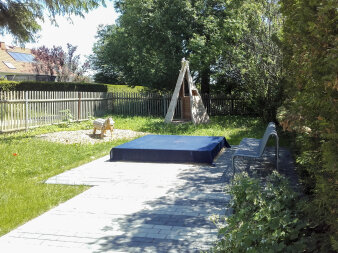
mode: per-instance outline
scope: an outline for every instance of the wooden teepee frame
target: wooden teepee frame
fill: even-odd
[[[191,121],[195,124],[204,123],[209,123],[209,117],[206,110],[204,106],[200,95],[196,87],[193,82],[190,72],[189,67],[189,62],[182,58],[182,66],[180,72],[173,95],[165,118],[165,122],[168,123],[172,122],[177,104],[178,98],[181,97],[181,116],[182,120],[186,120]]]

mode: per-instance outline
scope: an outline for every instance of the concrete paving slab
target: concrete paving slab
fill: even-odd
[[[231,162],[231,155],[234,149],[228,149],[220,155],[214,165],[142,163],[124,162],[110,162],[107,156],[68,171],[47,180],[46,183],[55,184],[89,185],[93,187],[21,226],[0,238],[0,251],[6,253],[19,252],[67,252],[78,253],[119,252],[198,252],[209,249],[217,238],[217,230],[209,218],[213,213],[222,216],[228,215],[232,212],[226,206],[231,197],[223,192],[225,187],[230,181],[232,177]],[[242,168],[251,167],[253,163],[238,159],[236,166]],[[268,164],[267,160],[274,156],[268,154],[264,164]]]

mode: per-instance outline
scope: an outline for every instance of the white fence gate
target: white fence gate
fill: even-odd
[[[0,91],[0,132],[5,132],[26,129],[33,127],[58,123],[69,120],[71,118],[74,120],[85,120],[92,116],[100,116],[111,110],[109,100],[110,94],[105,92],[75,92],[53,91],[7,91],[9,92]]]

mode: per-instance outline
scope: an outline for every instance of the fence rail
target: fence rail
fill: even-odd
[[[4,132],[25,129],[38,126],[59,123],[70,119],[77,120],[84,120],[93,117],[99,117],[107,113],[125,115],[156,116],[165,116],[169,106],[172,94],[161,95],[152,93],[145,94],[139,93],[128,93],[82,92],[39,91],[10,91],[8,92],[0,91],[0,132]],[[230,98],[222,96],[202,96],[203,101],[208,111],[209,115],[249,114],[248,106],[245,100]],[[174,118],[181,118],[181,102],[179,98],[175,113]]]
[[[141,115],[164,116],[166,115],[170,102],[172,94],[168,94],[162,95],[150,93],[151,94],[127,93],[113,93],[111,96],[112,100],[113,112],[114,114],[131,115]],[[230,98],[225,96],[207,95],[203,95],[202,98],[203,102],[207,109],[208,115],[227,115],[231,114],[238,115],[244,115],[249,114],[248,103],[244,99]],[[181,100],[178,98],[178,103],[175,111],[174,118],[181,118]]]
[[[170,102],[171,98],[171,94],[162,95],[151,93],[133,93],[115,92],[117,93],[112,93],[111,97],[112,101],[112,110],[114,114],[130,115],[149,116],[165,116],[167,112]],[[180,114],[181,102],[179,99],[175,113],[179,118]]]
[[[4,132],[16,130],[27,129],[33,127],[57,123],[69,120],[71,117],[75,120],[85,120],[92,116],[99,116],[108,112],[108,101],[109,95],[104,92],[82,92],[38,91],[10,91],[8,92],[0,91],[0,132]]]

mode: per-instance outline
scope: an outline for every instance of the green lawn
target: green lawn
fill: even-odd
[[[112,147],[123,143],[129,140],[115,141],[90,145],[52,143],[34,137],[43,133],[69,130],[91,129],[91,122],[84,122],[67,125],[49,126],[23,132],[0,135],[0,220],[0,236],[42,213],[89,188],[85,186],[47,185],[42,182],[48,178],[75,167],[108,154]],[[230,144],[238,144],[243,137],[253,137],[260,138],[264,132],[266,124],[257,118],[233,116],[219,117],[212,117],[210,124],[203,125],[183,124],[163,124],[163,118],[113,116],[116,128],[133,130],[159,134],[198,135],[225,136]]]

